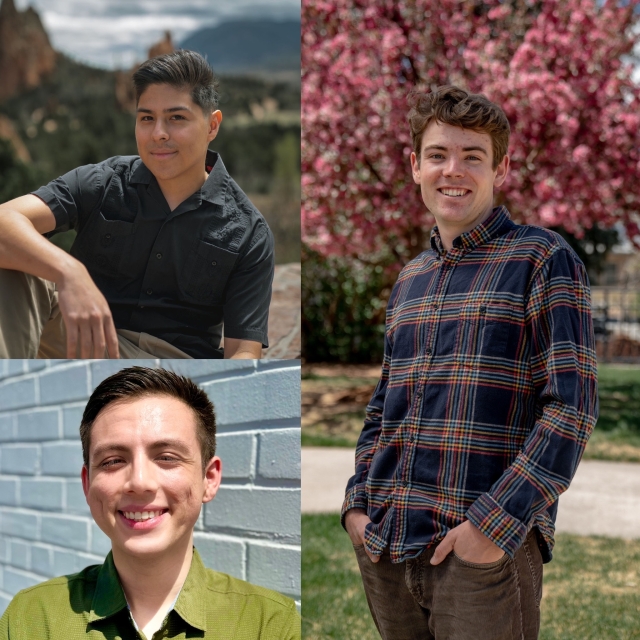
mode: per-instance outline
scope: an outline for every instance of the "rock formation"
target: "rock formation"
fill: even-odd
[[[0,114],[0,138],[8,139],[11,143],[16,157],[25,163],[29,163],[31,159],[30,155],[27,149],[11,121],[7,116]]]
[[[132,81],[132,75],[139,66],[139,64],[135,64],[129,71],[117,71],[115,90],[117,103],[122,110],[135,112],[135,93]],[[166,31],[163,39],[151,46],[148,51],[148,59],[164,54],[171,53],[175,50],[170,32]]]
[[[36,11],[30,7],[24,11],[17,11],[13,0],[0,0],[0,102],[31,88],[38,86],[46,76],[55,69],[57,55],[50,43],[48,36]]]

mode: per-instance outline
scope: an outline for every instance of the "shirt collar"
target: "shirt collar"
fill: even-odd
[[[206,569],[198,552],[194,547],[190,569],[176,602],[173,608],[187,624],[206,633],[206,586],[207,578]],[[89,622],[95,622],[111,616],[128,607],[127,603],[113,559],[111,550],[105,560],[99,572],[89,618]]]
[[[514,225],[510,218],[510,214],[505,206],[499,206],[494,208],[488,218],[469,231],[461,234],[453,240],[453,247],[462,249],[465,253],[503,234]],[[430,242],[432,249],[442,256],[445,252],[437,225],[431,230]]]
[[[209,177],[200,189],[202,199],[221,206],[224,205],[226,192],[230,179],[230,177],[225,167],[219,154],[215,151],[207,150],[205,163],[205,167],[209,173]],[[131,174],[130,183],[149,184],[156,179],[151,172],[141,160],[138,165]]]

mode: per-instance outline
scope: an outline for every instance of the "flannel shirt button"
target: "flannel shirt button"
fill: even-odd
[[[407,487],[408,486],[408,482],[407,480],[403,480],[402,483],[403,487]]]
[[[479,308],[480,315],[481,314],[485,314],[486,312],[486,307],[485,305],[481,305]]]
[[[422,389],[421,389],[417,391],[416,396],[417,398],[421,398],[423,394],[423,393]]]
[[[427,348],[425,352],[427,356],[431,356],[432,354],[432,350],[431,348]]]

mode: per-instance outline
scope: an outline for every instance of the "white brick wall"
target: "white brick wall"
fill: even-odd
[[[78,432],[81,415],[89,395],[99,382],[121,368],[134,365],[161,366],[188,376],[206,390],[216,407],[218,427],[218,453],[223,461],[223,483],[215,499],[203,508],[195,533],[195,543],[207,566],[279,591],[300,601],[300,364],[296,361],[228,361],[220,360],[72,361],[0,360],[0,615],[17,591],[55,576],[76,572],[88,565],[102,562],[110,547],[110,541],[93,522],[84,498],[79,477],[83,460]]]

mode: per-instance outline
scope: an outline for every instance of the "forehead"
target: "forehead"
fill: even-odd
[[[193,110],[196,106],[191,97],[191,91],[189,87],[177,87],[167,84],[150,84],[140,96],[138,103],[138,108],[142,108],[155,110],[159,110],[181,106],[186,106]]]
[[[96,417],[91,430],[91,446],[108,441],[132,446],[149,444],[163,438],[179,439],[187,444],[198,447],[196,418],[192,409],[179,399],[164,395],[151,395],[129,400],[116,401],[106,406]]]
[[[480,147],[485,149],[488,154],[492,151],[492,140],[490,135],[486,133],[438,122],[434,120],[425,129],[422,136],[421,149],[423,149],[427,146],[435,145],[444,147],[448,149],[462,149],[468,147]]]

